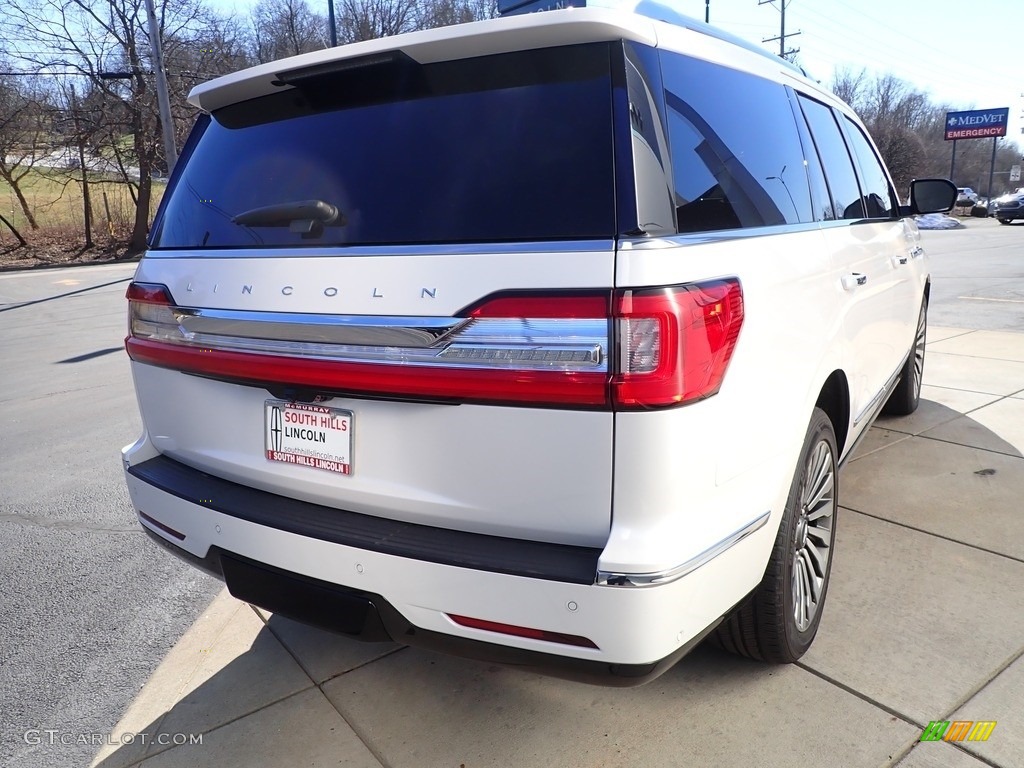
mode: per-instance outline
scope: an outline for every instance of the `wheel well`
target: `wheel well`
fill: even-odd
[[[845,375],[841,370],[836,370],[828,377],[816,401],[816,406],[822,409],[831,420],[836,437],[839,454],[842,455],[846,442],[849,426],[850,406],[848,386]]]

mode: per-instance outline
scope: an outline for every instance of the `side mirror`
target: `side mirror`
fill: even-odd
[[[901,206],[901,215],[907,215],[946,212],[953,208],[957,199],[957,186],[947,179],[930,178],[912,180],[910,187],[910,206]]]

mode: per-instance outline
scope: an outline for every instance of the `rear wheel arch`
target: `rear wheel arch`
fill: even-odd
[[[843,454],[849,430],[850,408],[849,388],[845,373],[841,370],[835,370],[829,375],[821,389],[815,405],[824,411],[832,423],[835,434],[839,455]]]

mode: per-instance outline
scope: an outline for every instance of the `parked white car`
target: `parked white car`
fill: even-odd
[[[951,209],[956,187],[943,180],[918,181],[903,208],[865,128],[847,106],[785,62],[651,1],[633,11],[598,6],[528,13],[344,46],[255,67],[196,87],[189,101],[202,112],[157,213],[150,246],[129,289],[129,355],[145,429],[122,456],[130,495],[143,529],[177,555],[221,577],[239,599],[361,639],[388,639],[609,684],[628,685],[652,679],[708,635],[738,653],[772,662],[793,662],[810,647],[826,600],[835,540],[839,468],[882,408],[905,415],[917,407],[924,361],[929,270],[912,214]]]
[[[956,207],[972,207],[978,204],[979,198],[976,192],[971,187],[967,187],[963,188],[957,188],[957,194]]]

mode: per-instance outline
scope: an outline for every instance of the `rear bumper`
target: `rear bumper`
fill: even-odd
[[[395,642],[424,649],[507,666],[579,682],[616,687],[630,687],[643,684],[660,676],[697,645],[718,625],[717,621],[664,658],[644,664],[620,664],[561,656],[460,637],[416,627],[380,595],[344,587],[268,566],[213,547],[205,557],[196,557],[145,527],[150,537],[164,549],[194,566],[223,580],[234,597],[288,618],[364,642]]]
[[[298,500],[261,491],[219,478],[160,455],[125,470],[130,476],[189,503],[202,506],[232,517],[285,532],[364,550],[452,566],[576,584],[591,584],[597,569],[601,549],[538,542],[465,532],[380,518]]]
[[[386,640],[529,669],[560,677],[613,686],[638,685],[661,674],[697,644],[755,586],[763,569],[760,554],[775,536],[769,525],[759,529],[672,582],[640,588],[597,583],[599,549],[509,539],[401,523],[302,502],[222,480],[160,455],[133,465],[126,451],[126,481],[141,524],[153,538],[176,555],[221,578],[235,597],[288,617],[363,640]],[[588,639],[593,648],[457,624],[452,616]]]

